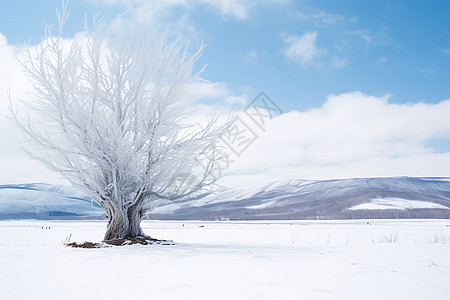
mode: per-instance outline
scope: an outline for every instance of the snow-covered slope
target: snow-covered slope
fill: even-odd
[[[314,181],[293,180],[248,188],[234,189],[223,189],[192,202],[190,206],[184,205],[171,204],[158,208],[150,216],[157,219],[265,219],[341,219],[364,218],[450,218],[450,183],[449,178],[428,178],[392,177],[390,178],[364,178]]]
[[[450,178],[423,178],[397,177],[395,178],[365,178],[315,181],[307,180],[294,180],[244,188],[222,189],[212,194],[205,194],[190,202],[179,204],[168,203],[157,208],[149,217],[153,219],[201,219],[205,220],[228,219],[244,220],[273,219],[341,219],[364,218],[450,218]],[[98,206],[91,204],[89,198],[69,187],[40,184],[25,184],[23,185],[0,185],[0,219],[13,218],[104,218],[104,212]]]
[[[66,186],[51,185],[45,184],[24,184],[20,185],[0,185],[0,219],[21,218],[32,218],[41,219],[54,218],[63,219],[86,218],[101,218],[104,214],[103,210],[97,205],[91,203],[90,199],[86,196],[78,191]]]
[[[375,198],[369,202],[356,205],[348,209],[351,210],[372,210],[395,209],[403,210],[410,209],[449,209],[449,207],[439,204],[431,202],[416,200],[410,200],[398,198]]]

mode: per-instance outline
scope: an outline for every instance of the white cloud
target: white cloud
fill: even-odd
[[[181,8],[187,12],[196,10],[200,7],[205,7],[216,14],[223,17],[230,17],[239,20],[245,20],[249,18],[249,12],[254,6],[270,2],[285,2],[288,0],[266,0],[262,1],[254,0],[155,0],[151,1],[143,0],[90,0],[96,2],[103,2],[104,4],[113,5],[121,4],[127,6],[127,13],[131,13],[140,17],[140,20],[146,22],[154,20],[154,19],[163,18],[169,14],[171,9],[176,8]]]
[[[436,71],[436,69],[432,66],[429,66],[425,67],[413,67],[414,70],[424,75],[433,75]]]
[[[254,50],[250,50],[252,51],[248,51],[245,55],[245,58],[247,62],[252,63],[257,62],[258,60],[258,53]]]
[[[181,34],[184,39],[191,41],[196,41],[200,40],[198,31],[191,17],[185,0],[177,0],[165,1],[159,0],[153,1],[133,0],[129,1],[121,0],[116,0],[111,4],[121,4],[125,6],[124,10],[115,17],[111,22],[110,27],[112,31],[122,32],[124,28],[130,27],[131,28],[137,27],[141,30],[146,31],[152,34],[166,30],[168,28],[176,34]],[[110,5],[110,0],[97,0]]]
[[[379,58],[376,62],[376,64],[381,65],[386,63],[388,59],[386,58],[388,57],[383,56]]]
[[[305,112],[291,111],[280,116],[269,122],[265,132],[258,132],[260,136],[231,167],[230,171],[236,172],[236,175],[223,179],[222,184],[227,185],[251,184],[298,178],[318,179],[360,177],[393,176],[447,176],[450,168],[450,151],[446,153],[438,153],[428,146],[428,142],[434,139],[450,139],[450,124],[447,119],[450,114],[450,99],[436,104],[417,103],[413,104],[390,104],[387,97],[375,97],[356,92],[329,96],[322,107]]]
[[[0,130],[0,135],[1,139],[0,146],[0,184],[11,183],[38,182],[48,179],[52,182],[59,183],[66,183],[58,175],[50,171],[46,170],[43,166],[27,157],[21,150],[19,143],[16,140],[20,135],[17,129],[11,125],[8,120],[9,110],[8,111],[9,100],[8,93],[11,94],[12,100],[26,97],[26,92],[31,87],[21,71],[20,65],[15,56],[15,52],[19,52],[20,49],[16,49],[8,44],[6,38],[0,33]]]
[[[331,66],[332,66],[339,69],[339,68],[343,68],[343,67],[347,66],[348,62],[348,59],[346,58],[335,56],[333,56],[331,62]]]
[[[236,95],[227,87],[226,83],[220,82],[213,82],[205,80],[196,83],[191,86],[187,92],[187,96],[192,98],[196,100],[213,100],[214,103],[219,103],[224,106],[238,106],[239,108],[243,108],[247,102],[247,95]]]
[[[375,33],[373,33],[368,29],[358,29],[360,30],[355,30],[346,32],[347,39],[350,38],[355,38],[364,41],[365,46],[379,45],[383,45],[392,44],[393,42],[391,37],[388,32],[384,29]]]
[[[249,1],[235,0],[200,0],[199,3],[204,3],[211,7],[217,11],[221,14],[225,16],[231,16],[237,19],[247,19],[249,14],[248,10],[251,4]]]
[[[254,10],[258,5],[262,5],[269,2],[285,2],[290,0],[266,0],[262,1],[254,0],[154,0],[150,1],[144,0],[89,0],[94,2],[98,2],[109,5],[121,6],[123,11],[116,16],[112,21],[110,25],[111,30],[122,32],[124,27],[128,27],[132,28],[137,27],[151,33],[164,31],[168,28],[176,35],[180,34],[185,41],[192,43],[199,43],[207,34],[206,29],[199,26],[196,22],[196,18],[195,13],[201,10],[205,10],[210,14],[223,20],[233,20],[244,21],[250,18],[250,12]]]
[[[446,54],[449,54],[450,56],[450,48],[441,48],[439,49],[442,53]]]
[[[286,35],[283,39],[286,44],[284,52],[286,58],[296,62],[303,66],[309,64],[313,63],[315,58],[325,53],[324,49],[319,49],[316,44],[318,32],[314,31],[312,32],[305,32],[302,36],[292,35]]]
[[[336,14],[330,13],[323,11],[320,12],[307,14],[299,12],[295,12],[294,15],[297,18],[304,21],[311,22],[313,25],[323,27],[334,25],[341,23],[352,23],[357,21],[357,17],[348,18],[340,14]]]

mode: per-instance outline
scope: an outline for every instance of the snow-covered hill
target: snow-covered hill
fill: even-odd
[[[293,180],[285,182],[276,182],[268,185],[237,189],[223,189],[193,202],[189,205],[185,204],[182,206],[175,204],[159,207],[152,213],[151,217],[157,219],[235,219],[246,220],[269,219],[342,219],[365,218],[450,218],[450,178],[428,178],[392,177],[390,178],[365,178],[312,181],[300,180]]]
[[[206,220],[229,219],[233,220],[298,219],[342,219],[365,218],[450,218],[450,178],[424,178],[396,177],[394,178],[367,178],[313,181],[309,180],[294,180],[244,188],[220,189],[216,193],[202,196],[193,201],[181,204],[168,203],[159,207],[148,217],[152,219],[199,219]],[[91,204],[89,198],[69,187],[40,184],[25,184],[21,185],[0,185],[0,219],[19,218],[55,219],[104,218],[104,213],[99,206]]]
[[[42,184],[38,184],[4,185],[0,185],[0,219],[22,219],[26,218],[41,219],[67,219],[104,218],[104,212],[98,205],[91,203],[90,199],[85,195],[74,189],[66,186]]]

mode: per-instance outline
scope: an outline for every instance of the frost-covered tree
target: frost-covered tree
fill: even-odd
[[[157,206],[162,200],[177,201],[187,198],[212,185],[215,177],[210,176],[218,159],[213,150],[206,164],[198,165],[197,158],[206,148],[213,149],[219,138],[229,127],[230,122],[220,123],[214,118],[202,123],[189,124],[187,117],[192,101],[186,95],[187,88],[200,79],[198,73],[193,73],[193,65],[203,50],[203,45],[194,53],[190,53],[179,39],[170,39],[167,33],[157,37],[131,32],[124,34],[111,34],[94,18],[92,29],[86,27],[83,33],[72,40],[62,38],[62,29],[68,15],[68,10],[64,7],[58,11],[59,34],[52,34],[52,27],[46,27],[45,35],[38,46],[28,46],[20,61],[34,89],[31,100],[21,101],[19,108],[12,108],[15,123],[20,127],[31,144],[25,144],[26,151],[54,171],[58,172],[74,185],[80,187],[97,203],[104,209],[109,220],[104,240],[131,237],[146,237],[141,228],[140,223],[143,216]],[[188,174],[196,180],[178,180]]]

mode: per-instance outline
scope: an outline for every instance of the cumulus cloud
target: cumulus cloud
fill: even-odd
[[[450,114],[450,99],[434,104],[419,103],[413,104],[392,104],[388,102],[388,96],[382,97],[369,96],[358,92],[335,95],[331,95],[321,107],[304,112],[292,111],[284,114],[268,122],[265,133],[260,133],[258,138],[230,168],[236,175],[223,180],[223,185],[238,185],[244,183],[252,184],[297,178],[317,179],[384,176],[447,176],[450,165],[450,152],[440,153],[427,144],[434,139],[450,139],[450,124],[447,119]]]
[[[10,145],[7,141],[15,136],[16,132],[11,127],[7,117],[9,114],[8,105],[9,107],[9,94],[13,98],[22,98],[26,96],[26,91],[30,86],[26,79],[21,72],[20,64],[16,58],[16,52],[14,48],[8,44],[7,39],[0,32],[0,113],[0,135],[4,140],[0,143],[0,153],[3,154],[1,148],[8,148],[10,153],[13,154],[17,151],[10,149]]]
[[[27,157],[21,150],[20,144],[16,140],[20,135],[17,129],[11,125],[8,120],[9,110],[8,111],[9,100],[8,93],[14,99],[26,97],[26,91],[30,89],[30,85],[23,75],[21,71],[20,65],[16,58],[16,54],[19,50],[8,44],[6,37],[0,34],[0,131],[1,140],[0,145],[0,184],[9,183],[40,182],[44,180],[57,183],[66,183],[59,175],[47,170],[39,163]]]
[[[305,32],[302,36],[292,35],[287,35],[283,37],[284,42],[286,43],[286,47],[284,49],[284,54],[286,58],[291,60],[303,66],[309,64],[313,63],[315,58],[321,55],[326,51],[317,47],[317,39],[318,33],[315,31],[311,32]]]
[[[235,106],[238,108],[243,108],[247,102],[247,95],[235,95],[229,88],[226,83],[222,82],[213,82],[205,80],[202,80],[190,86],[187,92],[187,96],[193,99],[198,100],[213,100],[214,103],[219,103],[223,106]]]

